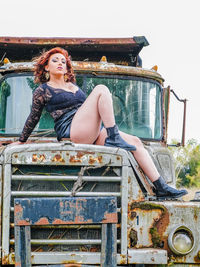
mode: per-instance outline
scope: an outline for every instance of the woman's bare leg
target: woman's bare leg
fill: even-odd
[[[111,127],[115,125],[115,121],[114,116],[112,98],[110,92],[106,86],[102,85],[97,85],[93,90],[79,109],[75,115],[72,122],[71,126],[70,137],[73,142],[78,143],[85,143],[90,144],[94,142],[97,138],[100,132],[101,121],[103,121],[105,127]]]
[[[114,117],[112,99],[111,95],[107,87],[103,85],[97,85],[93,90],[86,100],[76,113],[73,119],[71,126],[70,137],[73,142],[78,143],[85,143],[89,144],[94,142],[96,140],[96,144],[103,145],[107,136],[106,129],[104,129],[100,132],[101,123],[103,120],[105,128],[111,127],[115,125],[115,121]],[[160,176],[152,160],[139,138],[120,132],[121,137],[130,144],[136,146],[136,151],[132,152],[138,163],[145,173],[150,179],[152,182]]]
[[[145,148],[144,147],[141,141],[138,137],[130,135],[120,131],[120,134],[123,139],[130,144],[136,146],[136,151],[134,151],[132,152],[139,165],[147,176],[153,182],[159,178],[160,176],[149,154]],[[107,136],[106,130],[104,129],[103,129],[100,134],[96,141],[96,144],[99,145],[104,145],[105,139]]]

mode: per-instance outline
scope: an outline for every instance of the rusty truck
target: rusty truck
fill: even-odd
[[[164,79],[155,68],[149,69],[143,68],[139,53],[149,43],[143,35],[130,38],[35,38],[0,37],[0,184],[1,203],[0,229],[0,241],[1,265],[18,265],[16,258],[17,253],[23,257],[27,246],[20,246],[17,229],[20,214],[24,227],[31,226],[29,241],[31,247],[29,264],[43,266],[97,266],[101,265],[102,253],[102,242],[101,225],[91,219],[89,224],[84,223],[82,215],[76,215],[75,223],[65,224],[57,218],[60,223],[51,224],[47,215],[42,214],[45,210],[54,214],[52,206],[45,201],[60,199],[59,209],[63,209],[58,214],[71,213],[70,209],[64,209],[67,199],[79,198],[82,204],[78,201],[73,205],[75,212],[79,209],[89,209],[94,207],[83,205],[84,200],[108,199],[113,198],[116,203],[117,221],[113,221],[116,227],[115,238],[115,256],[117,266],[153,265],[200,266],[200,201],[196,199],[186,202],[181,199],[169,200],[156,199],[150,180],[145,175],[131,153],[119,148],[72,143],[68,138],[58,142],[55,135],[53,122],[48,113],[44,110],[38,124],[28,141],[22,145],[9,145],[18,139],[31,108],[32,94],[38,85],[34,83],[32,58],[40,54],[43,50],[58,46],[67,49],[71,56],[78,86],[88,95],[97,84],[106,84],[112,93],[116,122],[120,130],[139,137],[153,160],[159,172],[169,185],[175,186],[176,181],[173,160],[167,145],[169,103],[172,90],[164,85]],[[30,218],[24,215],[25,203],[33,200],[38,202],[35,209],[42,217],[30,225]],[[185,119],[183,119],[183,137],[181,143],[184,143]],[[103,218],[111,217],[105,208]],[[186,101],[182,100],[185,108]]]

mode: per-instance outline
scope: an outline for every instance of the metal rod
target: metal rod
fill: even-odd
[[[183,120],[182,135],[181,145],[180,143],[179,145],[185,146],[185,137],[186,121],[186,107],[187,99],[180,99],[174,91],[172,88],[171,91],[176,98],[179,102],[183,102],[184,104]]]
[[[12,175],[12,180],[28,180],[26,181],[35,180],[53,181],[75,181],[79,178],[76,176],[65,176],[41,175]],[[92,181],[103,182],[119,182],[121,181],[121,177],[113,177],[105,176],[101,177],[91,176],[83,176],[83,181],[89,181],[94,182]]]
[[[71,192],[64,191],[62,192],[43,191],[12,191],[11,194],[13,196],[29,196],[42,197],[53,196],[58,197],[71,196]],[[75,196],[84,196],[82,197],[89,196],[113,196],[120,197],[121,195],[121,193],[115,192],[79,192],[75,194],[77,195]]]
[[[99,239],[70,239],[72,240],[66,239],[68,240],[52,239],[45,240],[43,239],[32,239],[31,242],[32,245],[84,245],[97,244],[95,245],[101,244],[101,240]],[[11,239],[10,242],[11,245],[15,244],[15,240],[13,239]],[[120,240],[117,240],[117,244],[120,244]]]
[[[38,225],[34,225],[30,227],[33,228],[37,228],[38,230],[41,229],[50,229],[48,228],[53,229],[75,229],[79,230],[84,229],[101,229],[101,225],[44,225],[36,226]],[[14,223],[11,223],[10,226],[10,228],[14,228]]]
[[[184,99],[184,110],[183,121],[182,136],[182,146],[185,146],[185,138],[186,124],[186,107],[187,101],[188,100]]]

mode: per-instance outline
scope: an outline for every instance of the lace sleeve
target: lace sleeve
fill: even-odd
[[[32,106],[31,111],[26,121],[21,135],[19,139],[19,141],[23,142],[27,142],[26,141],[32,132],[39,120],[43,109],[45,104],[44,89],[40,87],[38,87],[35,91],[33,95]]]

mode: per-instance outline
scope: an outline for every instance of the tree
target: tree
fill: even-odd
[[[175,172],[177,180],[177,186],[192,187],[200,187],[200,146],[195,139],[190,139],[187,143],[185,147],[171,147],[170,149],[173,155],[175,162]],[[174,139],[173,144],[177,143]]]

